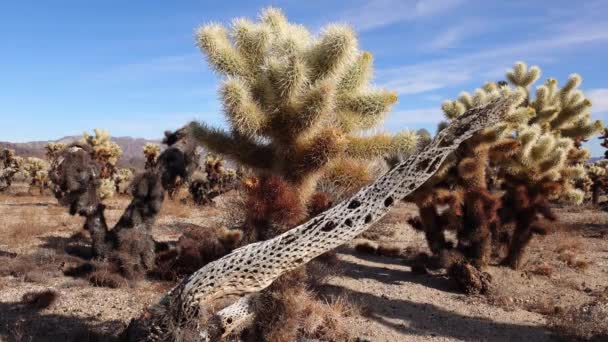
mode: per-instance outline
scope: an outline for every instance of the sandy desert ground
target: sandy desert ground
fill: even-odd
[[[490,295],[470,296],[461,293],[443,273],[419,274],[413,272],[407,255],[426,249],[423,235],[415,231],[405,223],[407,217],[416,214],[415,206],[402,202],[373,229],[384,234],[378,234],[380,242],[398,246],[403,252],[401,257],[387,257],[357,253],[351,245],[340,246],[338,272],[319,287],[319,296],[344,298],[355,307],[344,319],[354,341],[548,341],[556,338],[548,327],[550,322],[570,308],[608,297],[608,213],[582,208],[559,208],[560,221],[552,235],[535,238],[529,249],[527,261],[521,270],[516,271],[492,265],[488,270],[495,286]],[[70,246],[87,246],[88,235],[82,228],[82,218],[68,215],[66,209],[57,205],[53,196],[0,195],[0,341],[44,341],[87,340],[87,329],[110,337],[122,329],[147,306],[175,283],[147,279],[116,289],[93,286],[84,279],[64,275],[63,271],[79,262],[79,258],[69,255]],[[153,233],[157,240],[176,241],[185,224],[211,226],[221,221],[226,202],[221,199],[213,207],[195,207],[175,201],[166,201]],[[53,306],[41,310],[22,301],[24,293],[52,288],[60,294]],[[128,202],[127,197],[110,200],[106,214],[111,225],[117,219]]]

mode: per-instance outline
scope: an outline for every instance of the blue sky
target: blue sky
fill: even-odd
[[[193,34],[195,28],[210,21],[228,23],[236,16],[255,17],[261,8],[271,5],[281,7],[292,21],[304,24],[317,33],[325,23],[336,21],[350,23],[359,34],[361,48],[375,55],[376,85],[399,91],[399,102],[385,123],[385,130],[394,131],[406,128],[426,128],[432,130],[441,118],[440,104],[443,99],[456,97],[461,90],[472,91],[486,81],[503,79],[504,71],[519,59],[543,68],[543,77],[554,77],[563,82],[571,72],[579,72],[584,79],[582,88],[594,102],[593,117],[608,120],[608,0],[570,1],[555,0],[535,1],[447,0],[255,1],[63,0],[7,0],[0,3],[0,140],[19,141],[55,139],[98,127],[108,129],[113,135],[156,138],[166,129],[177,128],[192,119],[199,119],[214,125],[225,125],[217,95],[218,80],[208,67],[194,43]],[[595,142],[592,147],[593,155],[600,155],[601,148]]]

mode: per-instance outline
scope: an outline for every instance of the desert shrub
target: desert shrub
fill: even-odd
[[[520,267],[525,248],[535,234],[546,234],[551,231],[549,222],[558,219],[551,209],[551,201],[559,200],[580,203],[584,194],[575,187],[575,182],[585,176],[582,164],[589,156],[589,152],[575,143],[600,131],[602,124],[598,121],[591,121],[588,111],[591,105],[578,88],[581,82],[580,76],[572,75],[563,87],[559,88],[555,79],[549,79],[536,89],[535,98],[531,94],[531,88],[540,76],[540,68],[528,67],[519,61],[507,74],[508,84],[487,83],[473,94],[463,92],[456,101],[445,101],[442,108],[448,120],[456,118],[466,110],[484,103],[493,98],[515,92],[526,95],[523,103],[511,111],[501,123],[492,128],[477,134],[449,157],[437,174],[410,198],[419,206],[420,217],[409,221],[413,226],[424,231],[431,251],[438,256],[454,247],[448,254],[453,255],[457,253],[477,267],[483,267],[489,262],[492,250],[500,250],[503,245],[507,254],[500,257],[503,263],[513,268]],[[457,231],[457,247],[446,241],[444,231]],[[457,272],[466,274],[466,267]],[[449,209],[440,211],[445,205]]]

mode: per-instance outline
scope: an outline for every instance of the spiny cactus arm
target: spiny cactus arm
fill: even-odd
[[[266,124],[266,118],[262,109],[254,100],[251,95],[251,92],[246,82],[241,78],[228,78],[222,86],[220,93],[223,100],[225,114],[231,124],[240,134],[254,136],[260,132]]]
[[[371,159],[378,156],[400,155],[404,156],[412,153],[416,150],[418,142],[418,137],[415,132],[409,131],[404,131],[395,135],[383,134],[378,134],[373,136],[363,137],[350,136],[348,139],[345,155],[352,158]]]
[[[189,129],[195,140],[210,150],[214,152],[235,160],[247,166],[262,169],[271,169],[273,162],[273,151],[269,146],[258,144],[251,140],[243,136],[236,134],[230,134],[224,131],[206,126],[205,124],[197,122],[193,122],[189,125]]]
[[[383,90],[369,90],[361,93],[347,96],[340,97],[337,105],[338,115],[338,119],[342,121],[342,125],[349,131],[373,128],[381,122],[390,109],[392,105],[396,103],[398,99],[396,93]]]
[[[411,193],[428,180],[438,169],[449,154],[476,132],[496,124],[506,112],[522,100],[518,95],[495,99],[484,106],[467,111],[438,134],[420,153],[411,156],[373,183],[359,191],[356,195],[301,225],[272,239],[244,246],[216,261],[208,264],[184,280],[166,295],[152,311],[159,313],[143,323],[152,341],[170,339],[171,332],[166,327],[181,327],[197,319],[201,304],[232,295],[244,295],[264,289],[281,275],[305,264],[314,258],[352,239],[382,217],[397,201]],[[227,324],[222,330],[227,333],[236,327],[231,322],[240,322],[239,315],[223,321]]]

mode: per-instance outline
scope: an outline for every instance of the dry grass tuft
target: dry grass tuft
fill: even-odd
[[[129,286],[129,281],[120,275],[118,270],[113,266],[105,264],[101,264],[96,266],[94,271],[87,276],[87,278],[92,285],[100,287],[116,288],[120,288]]]
[[[352,313],[344,301],[324,302],[315,298],[314,294],[305,288],[306,275],[302,268],[278,278],[268,289],[263,292],[253,305],[256,316],[254,327],[249,333],[248,340],[261,340],[271,342],[294,341],[311,339],[325,341],[348,341],[348,334],[341,322],[343,317]]]
[[[16,221],[11,221],[7,223],[5,229],[0,230],[0,240],[11,245],[19,245],[26,244],[34,238],[48,232],[51,227],[51,220],[44,220],[44,216],[41,216],[39,212],[39,208],[28,208],[24,209],[19,209],[20,212],[17,217]]]
[[[39,310],[45,309],[50,307],[55,304],[58,298],[59,298],[59,294],[54,290],[48,289],[43,291],[37,292],[29,292],[25,293],[22,297],[22,303],[31,308]]]
[[[563,261],[568,267],[579,270],[586,270],[591,265],[590,261],[578,259],[576,253],[568,251],[565,251],[558,255],[558,260]]]

